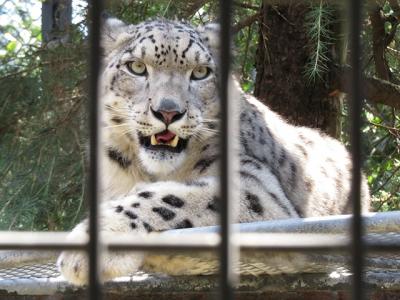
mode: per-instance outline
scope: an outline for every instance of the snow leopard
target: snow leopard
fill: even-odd
[[[143,234],[156,234],[165,230],[217,225],[219,216],[220,106],[218,82],[219,27],[216,23],[195,27],[185,22],[162,19],[154,19],[138,24],[128,24],[112,17],[104,20],[102,39],[103,56],[100,84],[100,101],[102,112],[100,173],[102,202],[99,208],[99,225],[102,234],[134,233]],[[246,222],[350,213],[349,196],[352,164],[349,153],[340,142],[314,129],[293,126],[252,96],[244,93],[236,83],[233,102],[238,108],[234,117],[239,124],[237,155],[239,159],[238,173],[240,184],[236,222]],[[140,269],[143,262],[143,254],[107,254],[101,267],[101,278],[105,281]],[[70,282],[80,285],[88,281],[88,268],[85,255],[77,251],[63,251],[58,260],[59,271]],[[87,235],[88,221],[84,220],[71,231],[70,239]],[[362,186],[363,211],[368,209],[369,202],[368,189],[364,179]]]

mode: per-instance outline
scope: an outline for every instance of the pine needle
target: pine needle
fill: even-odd
[[[310,11],[307,13],[305,25],[307,29],[307,32],[310,38],[310,58],[306,65],[304,73],[310,83],[314,82],[318,79],[323,79],[323,76],[329,69],[328,65],[330,61],[329,54],[328,56],[329,47],[332,43],[333,39],[333,33],[330,29],[330,26],[334,20],[333,10],[321,0],[319,4],[311,7]]]

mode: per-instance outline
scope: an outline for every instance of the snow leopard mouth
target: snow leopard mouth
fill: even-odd
[[[188,141],[187,139],[183,139],[178,136],[170,131],[166,129],[165,131],[155,134],[151,136],[144,136],[139,133],[139,141],[140,145],[149,150],[162,151],[168,151],[176,153],[179,153],[186,149]]]

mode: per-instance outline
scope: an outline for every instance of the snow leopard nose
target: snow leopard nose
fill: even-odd
[[[185,113],[186,112],[181,113],[177,111],[161,111],[163,110],[156,111],[151,108],[151,110],[154,116],[158,119],[165,123],[167,125],[168,125],[182,118]]]
[[[168,99],[163,99],[157,109],[153,109],[153,107],[150,107],[150,108],[152,112],[155,117],[163,122],[167,125],[168,125],[182,118],[186,112],[186,110],[182,111],[180,110],[178,105],[172,100]]]

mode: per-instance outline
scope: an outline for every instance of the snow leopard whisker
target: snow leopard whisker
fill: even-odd
[[[107,106],[106,104],[106,108],[110,111],[117,111],[126,112],[126,109],[113,106]]]
[[[212,126],[216,128],[219,124],[217,124],[214,122],[202,122],[201,125],[205,127]],[[212,129],[211,127],[210,129]]]
[[[126,114],[126,115],[119,113],[111,113],[108,115],[112,118],[116,118],[114,117],[119,118],[126,119],[130,119],[133,117],[130,115]]]
[[[199,128],[201,129],[199,130],[205,130],[215,132],[220,132],[218,131],[220,130],[211,128],[204,126]]]
[[[113,112],[118,112],[127,113],[127,110],[125,109],[119,108],[108,106],[107,105],[107,110]]]
[[[191,137],[194,139],[200,142],[205,142],[207,138],[198,134],[195,134]]]
[[[128,113],[127,113],[125,109],[116,108],[111,106],[107,106],[108,109],[110,114],[112,114],[118,116],[124,116],[129,117],[132,115]]]
[[[117,137],[119,138],[128,134],[130,134],[136,132],[137,128],[133,128],[129,127],[130,128],[126,128],[122,130],[121,129],[120,135]]]
[[[215,121],[209,120],[211,121],[202,120],[201,123],[204,124],[213,124],[217,125],[221,122]]]
[[[203,142],[216,135],[212,134],[206,132],[196,131],[197,132],[193,133],[192,137],[193,137],[198,140],[198,141]]]
[[[113,117],[121,117],[129,118],[133,117],[129,114],[125,112],[115,112],[111,111],[110,113],[109,111],[109,115]]]
[[[115,128],[126,126],[130,125],[127,123],[124,123],[120,124],[110,125],[103,127],[104,129]]]
[[[209,132],[205,131],[199,131],[197,134],[201,136],[203,136],[207,138],[209,138],[217,135],[214,133]]]
[[[219,134],[219,130],[210,129],[208,128],[200,128],[199,131],[205,133],[213,135],[215,135]]]

